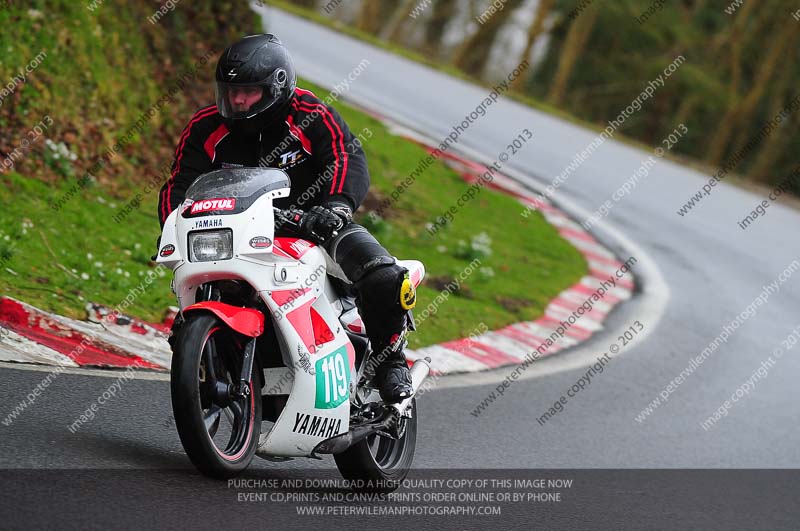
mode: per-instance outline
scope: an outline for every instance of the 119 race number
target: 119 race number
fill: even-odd
[[[332,409],[344,402],[348,397],[350,374],[348,367],[346,348],[342,348],[318,360],[315,365],[316,380],[316,390],[315,407],[322,409]]]

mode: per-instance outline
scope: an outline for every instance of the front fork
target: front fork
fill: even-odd
[[[255,355],[256,343],[256,337],[251,337],[246,345],[242,364],[242,368],[238,384],[227,390],[228,395],[238,398],[245,398],[249,396],[251,392],[250,385],[252,378],[252,369]],[[212,283],[205,283],[202,287],[201,301],[207,301],[219,299],[218,292],[216,298],[214,292]],[[206,365],[208,366],[214,365],[208,359]],[[212,367],[211,377],[215,380]]]
[[[214,383],[209,387],[213,397],[212,401],[221,407],[227,407],[231,401],[237,399],[248,398],[251,393],[252,370],[255,356],[256,338],[252,338],[246,343],[242,364],[242,368],[238,382],[227,384],[219,381],[215,373],[214,364],[213,360],[216,356],[216,352],[206,351],[205,358],[205,369],[202,380]]]
[[[241,372],[238,387],[235,391],[234,395],[241,398],[245,398],[250,395],[251,390],[252,370],[256,345],[256,338],[252,337],[248,342],[245,349]]]

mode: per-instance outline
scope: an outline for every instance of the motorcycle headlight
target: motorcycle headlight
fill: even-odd
[[[233,254],[233,241],[231,229],[216,231],[206,231],[189,233],[188,238],[188,245],[190,253],[190,261],[195,262],[202,262],[224,260],[232,259]]]

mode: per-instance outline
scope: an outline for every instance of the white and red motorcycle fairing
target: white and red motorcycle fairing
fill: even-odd
[[[344,278],[341,270],[321,247],[302,239],[275,237],[275,218],[274,199],[289,196],[289,177],[279,170],[264,169],[256,171],[255,184],[242,184],[239,197],[223,186],[219,197],[190,198],[188,192],[186,201],[170,214],[164,225],[157,262],[175,271],[172,286],[184,319],[194,312],[210,312],[235,331],[251,338],[261,336],[266,325],[275,327],[284,367],[264,369],[263,395],[288,395],[285,406],[272,427],[259,438],[257,453],[263,457],[285,457],[314,456],[314,449],[324,440],[347,433],[350,428],[351,404],[359,377],[354,346],[346,331],[364,336],[366,331],[355,307],[345,308],[328,275]],[[256,308],[236,306],[213,300],[197,300],[198,288],[223,280],[234,280],[250,285],[270,312],[270,320]],[[412,283],[417,287],[424,277],[424,267],[420,261],[405,260],[397,262],[408,269]],[[414,393],[429,372],[429,365],[420,359],[412,369]],[[193,253],[213,253],[221,249],[221,259],[195,260]],[[251,415],[249,429],[260,433],[260,420]],[[407,408],[410,398],[396,408]],[[261,185],[257,193],[246,188]]]

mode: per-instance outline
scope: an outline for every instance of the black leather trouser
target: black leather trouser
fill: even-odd
[[[407,271],[404,267],[397,265],[391,254],[361,225],[351,222],[335,236],[326,242],[323,246],[330,256],[341,268],[348,281],[352,283],[356,291],[356,301],[374,351],[379,351],[394,341],[398,334],[405,332],[408,312],[400,306],[400,291],[404,276]]]

